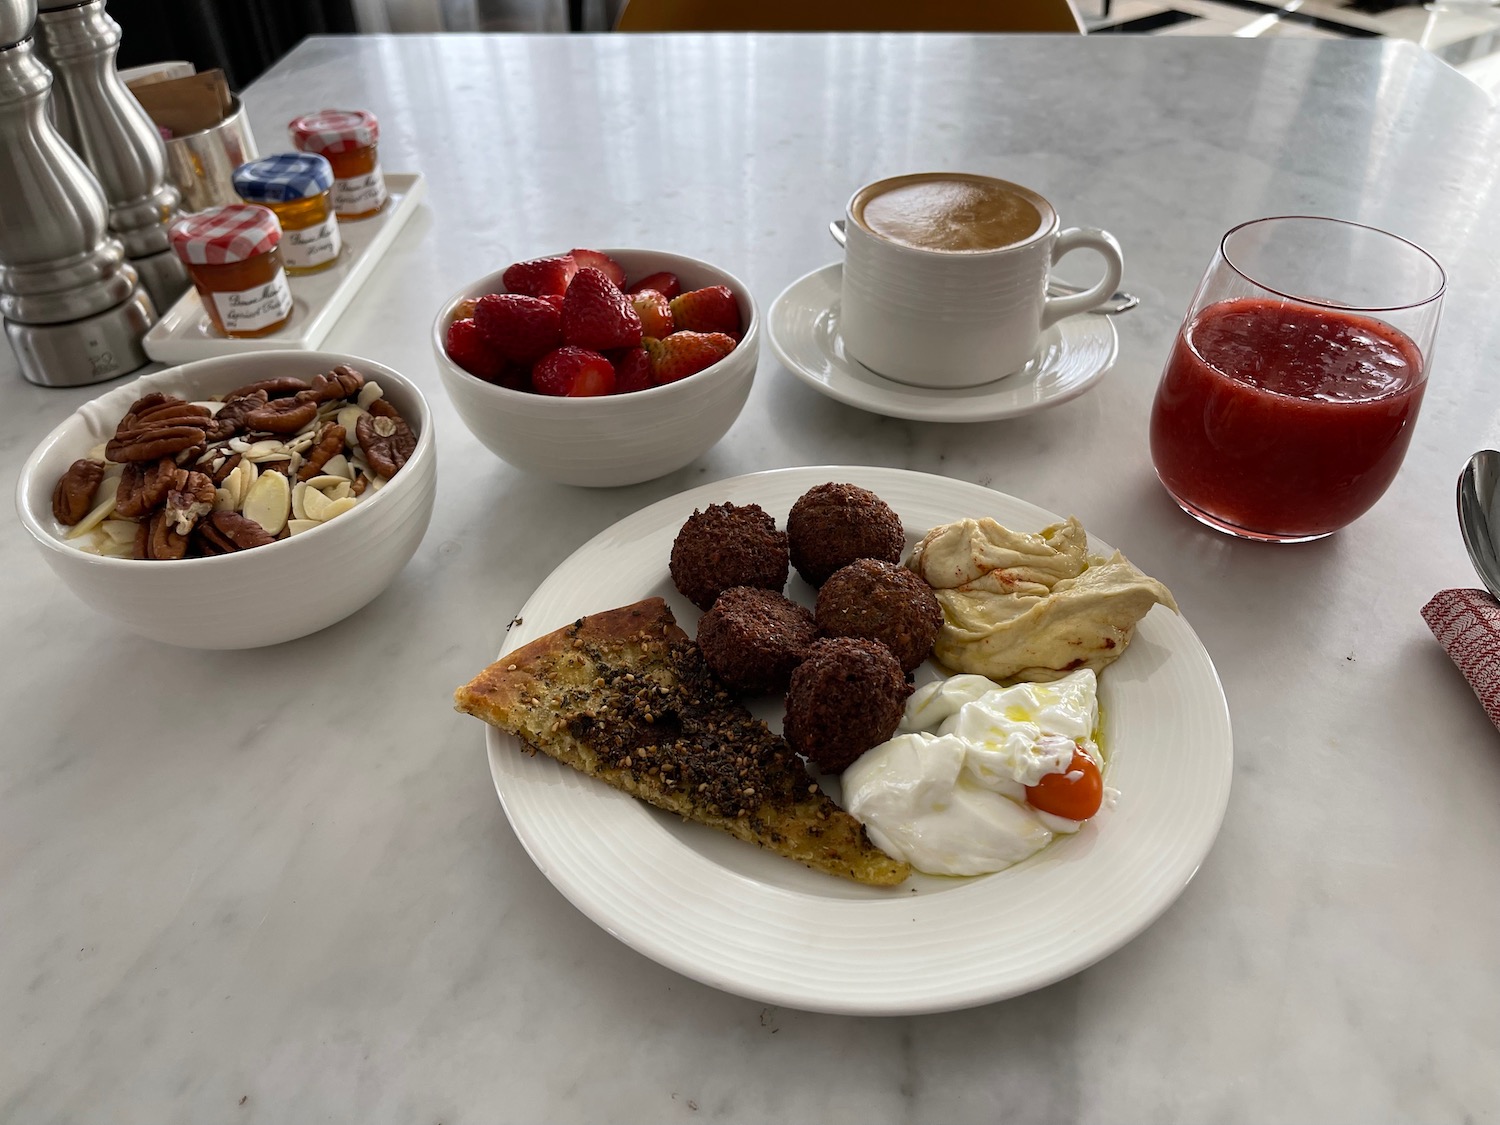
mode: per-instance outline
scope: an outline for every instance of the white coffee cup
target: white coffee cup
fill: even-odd
[[[987,176],[938,172],[894,177],[866,185],[852,195],[846,207],[840,332],[846,354],[884,377],[916,386],[953,389],[985,384],[1019,370],[1038,353],[1043,331],[1064,317],[1096,309],[1110,297],[1120,282],[1124,264],[1119,244],[1109,232],[1092,228],[1061,229],[1056,209],[1032,189]],[[1097,284],[1077,294],[1053,297],[1046,294],[1051,266],[1065,254],[1081,247],[1097,251],[1105,260],[1105,273]]]

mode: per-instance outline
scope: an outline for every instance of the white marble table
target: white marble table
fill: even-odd
[[[385,167],[426,172],[431,196],[326,345],[384,360],[420,381],[435,407],[442,465],[436,513],[421,551],[381,599],[325,633],[263,652],[199,654],[136,640],[61,588],[8,510],[0,523],[0,717],[0,1121],[1117,1121],[1500,1121],[1500,739],[1417,615],[1439,587],[1474,584],[1453,520],[1453,481],[1470,450],[1500,443],[1500,228],[1495,129],[1480,91],[1410,45],[1372,42],[763,37],[713,39],[456,37],[308,40],[245,94],[262,149],[274,149],[286,119],[322,104],[369,106],[381,116]],[[1216,847],[1179,901],[1145,934],[1092,969],[1027,997],[951,1015],[855,1020],[773,1009],[686,980],[624,947],[570,906],[526,858],[495,801],[478,724],[451,711],[450,692],[495,653],[510,614],[571,550],[622,515],[693,484],[762,468],[815,463],[889,464],[975,480],[1078,517],[1171,587],[1217,663],[1233,712],[1237,776]],[[836,256],[822,229],[855,184],[887,173],[955,166],[1023,180],[1055,199],[1065,217],[1117,233],[1141,307],[1122,318],[1119,366],[1086,397],[1024,421],[955,427],[884,420],[820,398],[765,355],[748,408],[716,450],[670,478],[618,491],[581,491],[522,476],[481,449],[446,404],[426,344],[439,299],[471,277],[550,247],[598,244],[661,246],[722,262],[748,281],[764,307],[787,282]],[[1327,542],[1282,549],[1233,542],[1181,516],[1152,477],[1144,432],[1150,400],[1170,339],[1219,234],[1237,220],[1285,211],[1330,213],[1382,225],[1425,244],[1449,267],[1451,287],[1431,390],[1403,473],[1373,512]],[[11,481],[33,443],[89,393],[27,386],[0,356],[0,470]]]

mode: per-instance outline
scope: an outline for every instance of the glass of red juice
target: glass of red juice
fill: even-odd
[[[1372,227],[1330,218],[1285,215],[1244,223],[1225,234],[1188,310],[1158,387],[1149,424],[1152,459],[1160,481],[1183,510],[1205,524],[1243,538],[1281,542],[1316,540],[1345,526],[1369,509],[1392,483],[1408,447],[1425,388],[1445,286],[1444,272],[1432,256],[1411,242]]]

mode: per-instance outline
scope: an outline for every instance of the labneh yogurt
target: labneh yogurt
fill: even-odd
[[[842,775],[845,808],[863,823],[872,841],[885,852],[928,874],[967,876],[998,871],[1026,859],[1048,844],[1057,833],[1074,833],[1098,807],[1098,797],[1112,797],[1099,781],[1104,761],[1094,737],[1098,716],[1096,676],[1084,667],[1049,683],[1022,683],[1004,689],[982,675],[959,675],[924,686],[911,696],[896,736],[861,755]],[[1085,813],[1076,820],[1041,810],[1030,801],[1057,806],[1060,793],[1062,805]]]

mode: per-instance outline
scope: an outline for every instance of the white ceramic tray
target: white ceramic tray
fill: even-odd
[[[425,195],[426,181],[421,174],[387,173],[385,179],[391,202],[380,214],[369,219],[339,224],[345,248],[336,265],[320,273],[288,278],[294,301],[291,319],[281,330],[256,339],[229,339],[213,329],[196,289],[190,288],[143,338],[144,349],[149,357],[166,365],[253,351],[284,349],[317,349]]]

